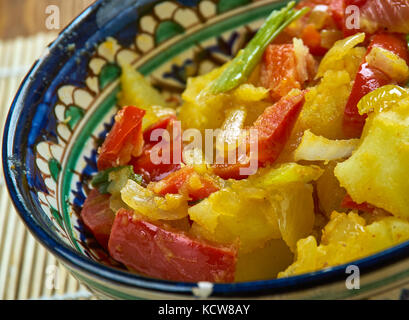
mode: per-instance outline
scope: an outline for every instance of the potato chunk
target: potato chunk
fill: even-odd
[[[239,254],[236,266],[235,282],[240,282],[272,279],[276,278],[278,273],[288,267],[293,262],[293,254],[283,240],[270,240],[265,246],[261,248],[246,254]]]
[[[309,129],[313,134],[322,136],[328,139],[346,139],[343,129],[343,120],[345,107],[352,89],[352,85],[361,62],[366,52],[365,48],[354,46],[362,41],[362,36],[355,38],[354,42],[347,41],[343,45],[335,46],[325,57],[322,61],[319,68],[319,75],[320,81],[317,85],[310,87],[305,97],[305,103],[287,144],[279,159],[279,162],[294,161],[294,156],[293,151],[298,147],[305,130]]]
[[[320,83],[316,86],[311,88],[305,97],[306,101],[295,128],[300,130],[303,134],[304,130],[310,129],[313,134],[322,136],[329,139],[344,139],[344,134],[342,128],[342,122],[344,109],[352,87],[353,80],[347,71],[335,71],[329,70],[324,75]]]
[[[338,265],[350,262],[378,252],[400,243],[409,239],[409,222],[393,217],[386,217],[367,225],[364,219],[354,212],[348,214],[342,213],[334,212],[331,217],[330,221],[324,229],[320,246],[312,235],[297,242],[297,249],[295,262],[283,272],[279,273],[278,277],[286,277],[314,271],[324,268]]]
[[[182,94],[183,103],[179,110],[179,116],[184,129],[195,128],[203,131],[206,129],[216,129],[221,127],[227,116],[226,111],[233,108],[242,107],[247,109],[247,113],[245,125],[251,125],[271,102],[265,101],[269,94],[269,90],[262,87],[257,87],[251,84],[246,83],[229,92],[215,95],[208,92],[208,88],[211,84],[222,72],[228,64],[215,69],[207,74],[188,79],[186,90]]]
[[[322,172],[321,168],[314,166],[303,166],[295,164],[286,164],[277,168],[261,169],[259,173],[247,179],[239,181],[229,181],[229,185],[189,209],[189,216],[194,222],[192,228],[193,232],[210,240],[226,244],[238,241],[240,245],[240,252],[247,253],[264,246],[268,240],[282,238],[290,248],[294,250],[297,240],[311,234],[314,222],[314,210],[312,194],[312,186],[307,182],[318,179]]]
[[[274,193],[269,196],[270,201],[275,203],[279,227],[282,239],[285,241],[293,252],[296,248],[296,244],[299,239],[311,234],[314,225],[315,213],[314,215],[313,189],[312,185],[303,183],[294,183],[279,189]]]
[[[121,82],[122,90],[120,96],[120,103],[123,105],[134,105],[140,108],[146,109],[154,105],[165,107],[167,105],[165,101],[159,92],[151,86],[151,85],[144,76],[130,66],[125,65],[122,69]]]
[[[130,66],[124,65],[122,68],[122,74],[120,80],[122,89],[119,95],[119,104],[122,106],[127,106],[132,105],[147,111],[143,120],[143,128],[145,129],[158,121],[162,117],[175,114],[175,110],[167,107],[167,103],[159,92],[154,88],[151,85],[145,77]]]
[[[332,161],[325,165],[325,170],[321,177],[317,180],[316,185],[317,194],[319,202],[320,209],[322,210],[326,217],[330,217],[333,211],[344,212],[346,209],[341,208],[341,204],[346,195],[345,189],[341,187],[338,180],[334,175],[334,170],[337,163],[336,161]]]
[[[280,232],[275,209],[265,197],[265,193],[260,189],[234,190],[230,188],[226,188],[211,195],[200,203],[194,206],[189,209],[189,216],[195,222],[192,226],[192,232],[197,235],[200,235],[209,240],[224,244],[231,244],[238,241],[240,246],[240,251],[246,253],[264,246],[267,241],[280,238]]]
[[[344,187],[355,202],[360,203],[366,202],[390,212],[397,217],[409,218],[409,165],[409,100],[403,99],[392,108],[370,114],[365,126],[360,145],[354,154],[347,160],[337,165],[334,172],[342,187]]]
[[[336,68],[341,68],[337,70],[348,70],[355,69],[355,74],[357,70],[353,67],[354,63],[350,60],[355,58],[356,54],[350,54],[354,51],[360,50],[363,48],[354,48],[358,45],[365,41],[365,33],[359,33],[344,39],[337,41],[331,49],[327,53],[322,60],[319,67],[317,74],[317,78],[324,76],[325,72],[329,70],[333,70]],[[358,61],[358,66],[360,63]],[[361,55],[362,53],[357,54]]]

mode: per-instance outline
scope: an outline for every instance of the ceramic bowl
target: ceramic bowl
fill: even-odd
[[[104,0],[97,2],[80,15],[49,47],[44,56],[36,62],[20,88],[11,108],[4,131],[3,159],[6,181],[13,201],[24,222],[37,239],[69,269],[75,277],[100,297],[120,299],[170,299],[202,297],[217,298],[320,298],[328,299],[358,297],[370,297],[393,288],[399,288],[409,280],[409,244],[407,243],[354,263],[360,268],[360,290],[349,290],[346,286],[346,265],[292,278],[231,284],[200,284],[163,281],[129,273],[109,258],[85,229],[78,216],[88,191],[90,178],[96,171],[96,148],[112,125],[113,116],[118,108],[117,97],[119,90],[120,65],[128,63],[148,77],[154,86],[170,99],[177,98],[184,88],[187,77],[203,73],[229,60],[247,42],[270,12],[285,5],[288,1],[258,0]],[[109,45],[103,42],[110,37]]]

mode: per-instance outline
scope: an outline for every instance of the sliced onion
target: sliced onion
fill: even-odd
[[[294,157],[295,161],[305,160],[308,161],[329,161],[347,158],[351,156],[354,150],[358,147],[359,139],[343,140],[330,140],[325,138],[321,136],[314,135],[310,130],[306,130],[300,144],[294,153]]]
[[[296,66],[299,79],[302,83],[303,83],[309,79],[308,67],[307,60],[309,56],[309,51],[308,47],[306,47],[301,39],[294,38],[293,41],[294,48],[294,52],[296,59]]]

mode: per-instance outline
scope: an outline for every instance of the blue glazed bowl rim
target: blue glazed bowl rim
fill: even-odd
[[[109,0],[98,0],[81,14],[66,28],[61,32],[57,38],[49,47],[50,51],[36,62],[23,81],[13,101],[5,124],[2,149],[2,157],[4,174],[7,187],[13,203],[18,213],[26,225],[39,242],[43,244],[48,250],[72,269],[89,275],[103,281],[107,281],[117,285],[166,293],[185,295],[192,295],[192,289],[197,287],[197,283],[174,282],[150,278],[108,267],[83,256],[66,245],[58,241],[47,231],[42,227],[27,207],[23,195],[26,191],[19,182],[15,180],[14,174],[8,164],[9,158],[15,156],[8,151],[19,131],[13,120],[30,106],[24,101],[25,93],[33,79],[47,64],[48,57],[53,54],[53,50],[75,29],[80,28],[90,15],[97,10]],[[226,284],[214,284],[213,291],[213,296],[238,297],[247,297],[287,293],[306,289],[321,285],[333,283],[339,281],[345,281],[346,275],[345,271],[347,266],[352,264],[358,266],[361,274],[386,267],[409,257],[409,241],[376,254],[347,264],[297,276],[286,278],[238,283]]]

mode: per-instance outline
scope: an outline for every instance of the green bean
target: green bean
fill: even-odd
[[[290,24],[308,12],[310,8],[304,8],[300,10],[294,10],[295,3],[293,0],[284,8],[278,11],[273,11],[253,38],[244,49],[241,50],[224,71],[218,78],[214,80],[210,87],[210,93],[215,94],[226,92],[235,88],[247,80],[258,63],[261,59],[264,52],[268,45]]]

